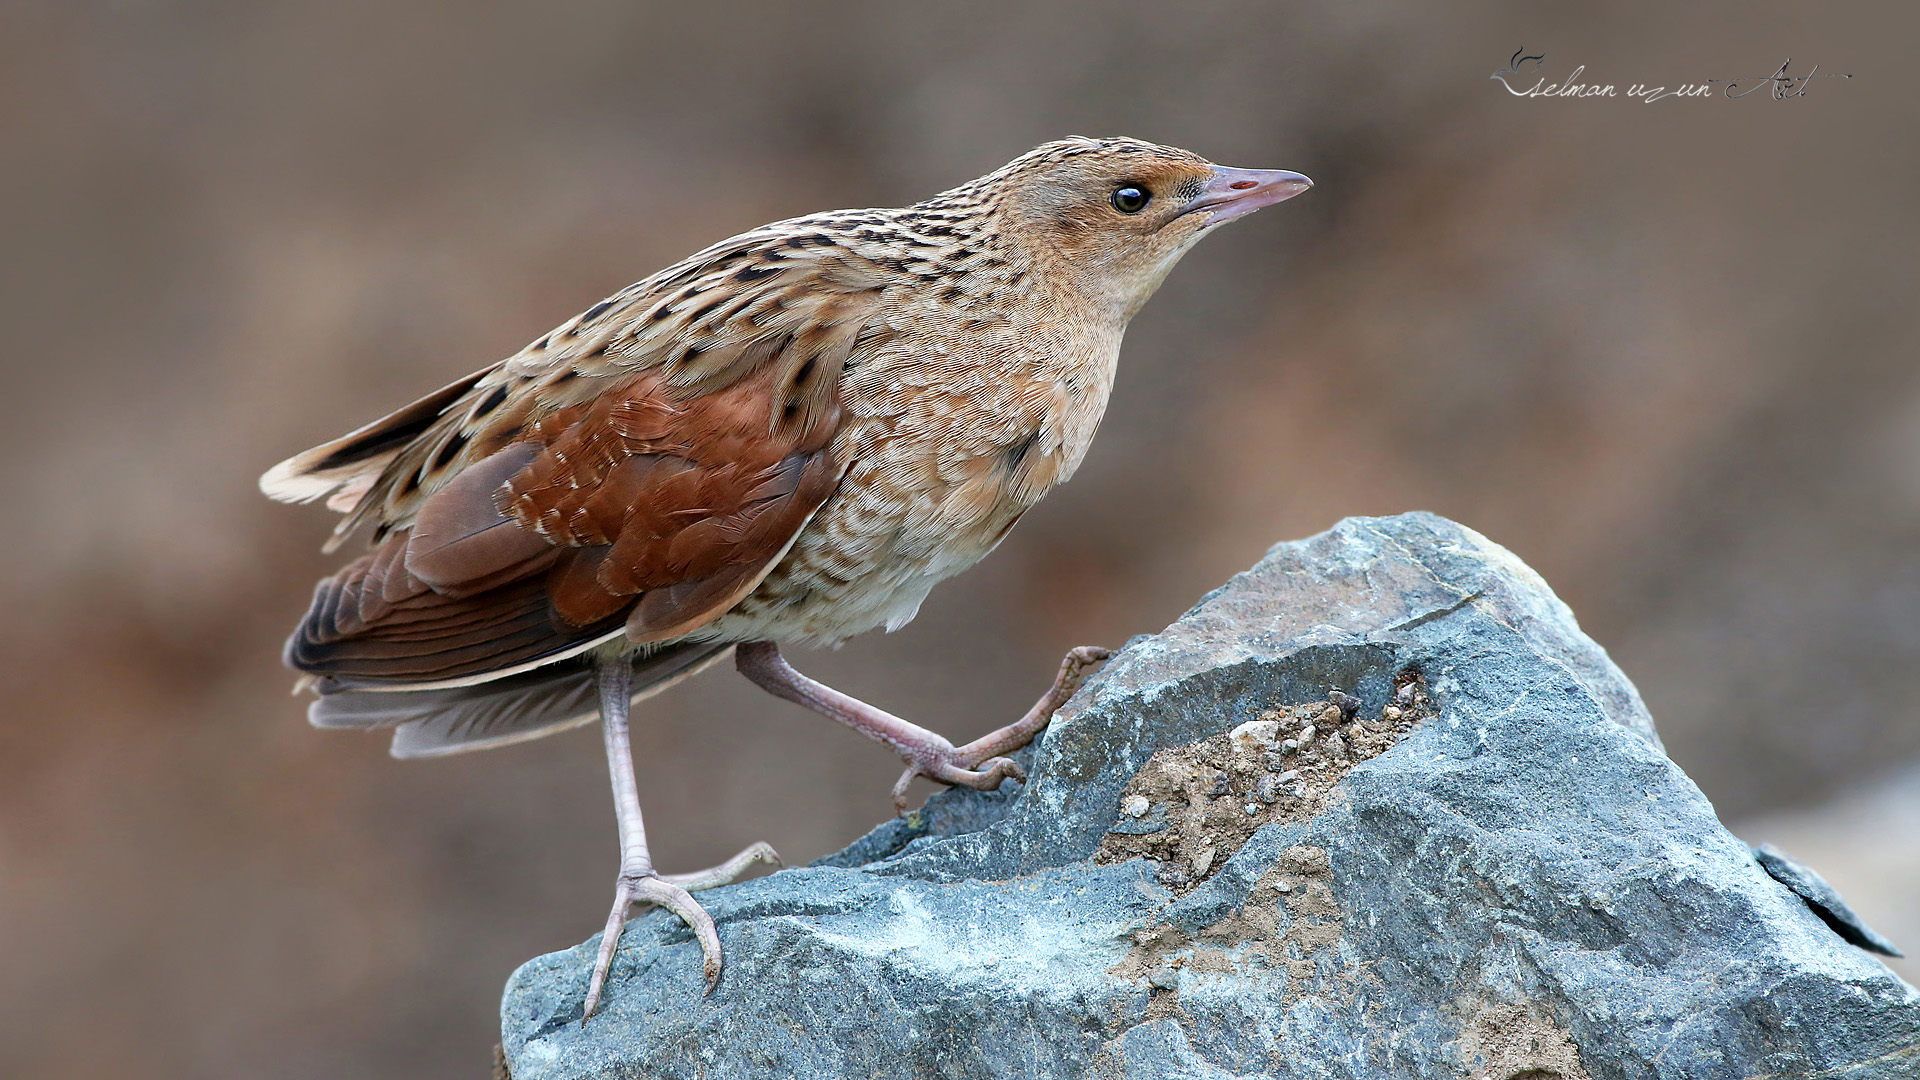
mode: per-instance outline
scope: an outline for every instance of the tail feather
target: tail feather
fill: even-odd
[[[594,666],[583,659],[573,659],[479,684],[421,691],[361,690],[324,677],[316,683],[320,696],[309,708],[309,721],[316,727],[334,729],[396,728],[390,753],[397,759],[440,756],[525,742],[590,722],[600,715]],[[681,642],[633,659],[635,702],[649,697],[723,659],[733,649],[729,643]]]

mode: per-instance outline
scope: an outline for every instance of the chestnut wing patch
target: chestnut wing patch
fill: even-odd
[[[485,681],[577,653],[620,631],[638,643],[661,642],[688,635],[729,608],[766,576],[845,472],[826,448],[840,419],[837,401],[801,424],[777,422],[784,366],[771,364],[711,394],[681,400],[657,373],[643,374],[580,405],[561,409],[527,426],[521,439],[468,467],[425,500],[411,525],[320,584],[307,617],[287,645],[290,665],[358,687],[422,688]]]
[[[690,632],[732,606],[765,576],[837,485],[844,470],[825,449],[840,420],[837,399],[805,425],[778,422],[784,365],[771,362],[749,377],[698,398],[678,402],[661,375],[643,374],[623,390],[540,421],[534,431],[546,450],[507,483],[500,499],[503,512],[552,543],[593,552],[550,573],[550,592],[557,612],[572,623],[588,625],[627,611],[628,637],[637,642],[661,642]]]

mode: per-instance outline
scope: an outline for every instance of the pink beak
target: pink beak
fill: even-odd
[[[1205,185],[1200,196],[1182,214],[1203,210],[1210,212],[1209,227],[1249,214],[1259,209],[1288,199],[1310,188],[1313,182],[1302,174],[1284,170],[1252,170],[1215,166],[1213,179]]]

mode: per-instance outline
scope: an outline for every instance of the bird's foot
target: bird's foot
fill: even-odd
[[[983,760],[968,754],[969,747],[956,747],[942,738],[937,742],[916,747],[907,756],[908,766],[891,790],[897,813],[907,813],[907,791],[915,776],[924,776],[938,783],[968,787],[984,791],[996,790],[1007,777],[1024,781],[1027,775],[1018,763],[1004,756],[994,756]]]
[[[993,791],[1008,777],[1025,781],[1025,771],[1006,755],[1027,746],[1080,687],[1089,672],[1112,656],[1112,650],[1095,646],[1079,646],[1066,653],[1052,686],[1020,720],[956,748],[942,738],[938,743],[915,747],[907,755],[908,767],[893,787],[893,800],[898,812],[905,814],[907,789],[916,776],[925,776],[937,782]]]
[[[681,918],[693,932],[702,950],[707,994],[716,987],[722,970],[722,952],[714,921],[702,907],[689,892],[731,883],[757,862],[780,866],[782,861],[770,845],[758,842],[718,866],[688,874],[656,875],[650,869],[639,871],[623,870],[616,882],[616,896],[602,937],[585,1001],[582,1024],[596,1012],[629,909],[636,903],[660,905]]]

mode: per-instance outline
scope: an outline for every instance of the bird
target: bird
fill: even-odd
[[[1045,494],[1079,468],[1107,404],[1125,328],[1188,248],[1220,226],[1310,188],[1300,172],[1221,167],[1189,151],[1131,138],[1074,137],[1046,143],[983,176],[906,208],[829,211],[776,222],[728,238],[599,301],[521,350],[354,431],[276,464],[260,481],[264,494],[285,502],[321,501],[342,515],[325,551],[368,529],[368,550],[320,582],[283,655],[313,697],[307,718],[320,729],[393,729],[391,754],[410,759],[509,745],[600,720],[614,796],[622,861],[581,1019],[594,1015],[625,919],[636,903],[666,907],[693,929],[710,994],[723,969],[717,928],[692,894],[779,859],[763,842],[706,871],[659,874],[649,853],[628,740],[631,705],[728,658],[757,685],[888,745],[905,760],[895,808],[915,776],[989,791],[1024,773],[1007,755],[1029,743],[1107,651],[1083,646],[1065,657],[1054,684],[1023,718],[964,746],[797,673],[779,652],[786,645],[835,645],[869,630],[906,626],[934,585],[983,559]]]

